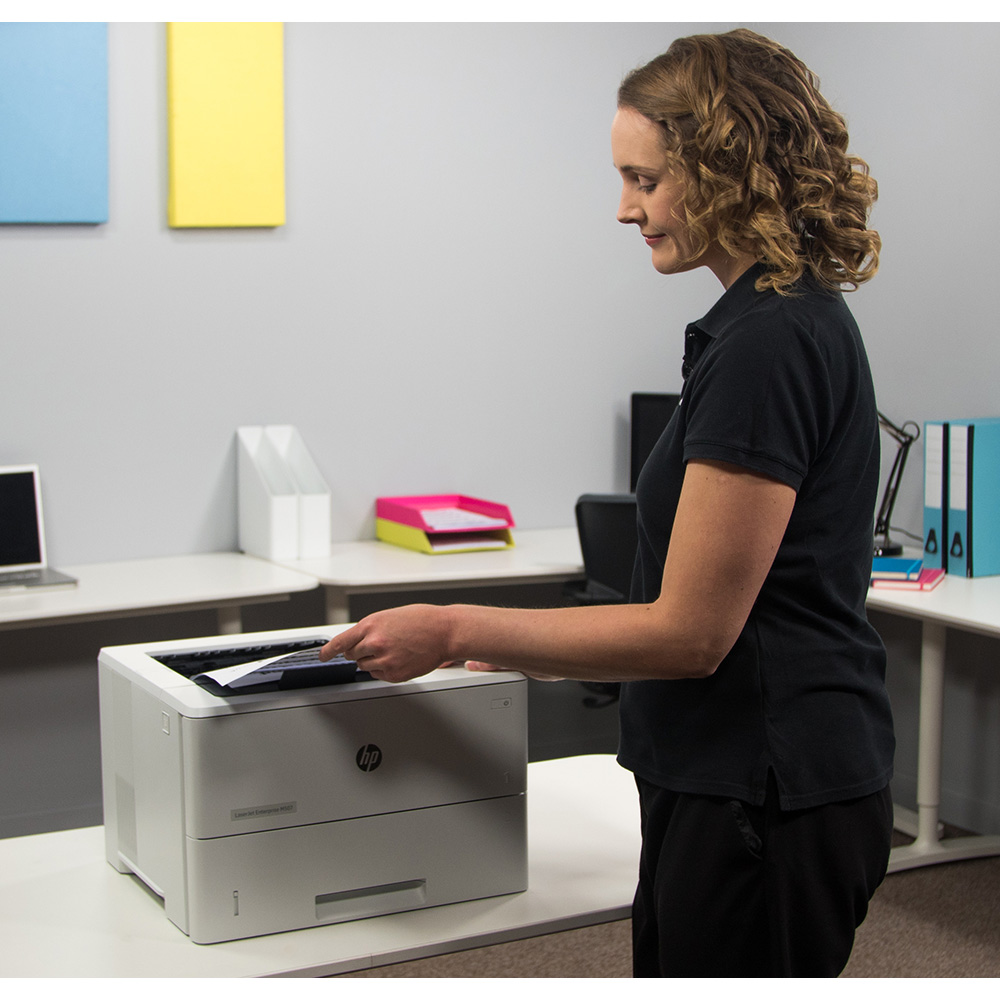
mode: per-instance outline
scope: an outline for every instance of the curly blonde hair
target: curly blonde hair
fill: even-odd
[[[618,91],[618,105],[640,113],[660,126],[666,152],[679,161],[687,178],[683,208],[694,244],[692,260],[716,240],[728,254],[749,254],[768,265],[757,285],[786,295],[808,269],[826,288],[856,287],[876,274],[882,240],[867,224],[878,189],[864,161],[847,153],[848,134],[844,118],[820,95],[817,77],[788,50],[747,28],[716,35],[696,35],[676,40],[667,52],[626,76]]]

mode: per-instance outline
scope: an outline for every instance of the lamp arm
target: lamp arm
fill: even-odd
[[[897,547],[892,545],[889,539],[889,530],[892,512],[910,448],[919,436],[919,426],[908,422],[902,429],[892,423],[883,413],[878,412],[879,425],[892,436],[898,445],[897,452],[887,480],[879,510],[875,521],[874,532],[877,554]],[[915,426],[916,434],[906,431],[905,426]]]
[[[875,523],[875,535],[887,537],[892,511],[894,506],[899,485],[901,481],[908,453],[912,440],[902,443],[896,454],[891,471],[888,477],[877,517]]]

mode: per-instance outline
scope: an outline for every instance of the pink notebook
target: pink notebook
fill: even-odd
[[[883,589],[928,591],[933,589],[939,584],[946,574],[945,570],[941,568],[923,568],[916,579],[872,579],[871,584],[872,588]]]

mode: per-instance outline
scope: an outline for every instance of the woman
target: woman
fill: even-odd
[[[642,471],[637,488],[639,544],[630,605],[539,610],[417,606],[374,614],[330,642],[324,654],[345,653],[377,678],[398,682],[461,659],[477,670],[496,664],[537,677],[622,681],[620,761],[636,775],[644,827],[640,879],[633,911],[634,971],[638,976],[837,975],[847,963],[856,929],[886,869],[891,831],[892,721],[884,685],[885,650],[864,614],[879,466],[877,411],[864,346],[839,289],[869,280],[878,268],[879,237],[866,226],[876,189],[862,161],[848,156],[845,122],[823,99],[809,70],[787,50],[744,29],[677,40],[666,53],[624,79],[612,128],[612,153],[624,185],[617,218],[638,227],[661,274],[708,266],[726,289],[716,306],[685,331],[682,402]]]

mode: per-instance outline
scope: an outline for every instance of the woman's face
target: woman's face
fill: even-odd
[[[672,274],[708,265],[726,287],[749,265],[741,261],[736,274],[731,274],[738,259],[729,257],[715,241],[698,257],[691,259],[692,240],[681,209],[685,180],[663,148],[658,125],[631,108],[620,108],[614,119],[611,132],[613,161],[624,182],[617,217],[622,224],[636,224],[652,253],[652,264],[659,273]]]
[[[617,217],[624,224],[635,224],[651,250],[653,267],[662,274],[671,274],[698,266],[695,262],[686,262],[690,252],[690,238],[680,210],[684,182],[672,166],[661,144],[658,127],[643,115],[631,109],[623,108],[616,113],[611,132],[613,161],[624,182]]]

